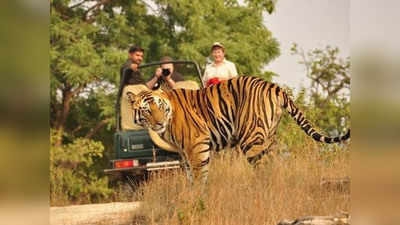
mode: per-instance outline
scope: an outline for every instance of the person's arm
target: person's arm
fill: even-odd
[[[155,85],[158,81],[158,80],[161,75],[161,68],[157,68],[156,71],[155,75],[147,82],[146,81],[146,85],[149,89],[153,89]]]
[[[171,77],[171,75],[170,75],[166,77],[165,80],[170,87],[173,88],[174,88],[175,84],[175,82]]]
[[[171,73],[167,76],[162,76],[162,77],[169,86],[170,87],[173,89],[176,83],[177,80],[178,82],[181,78],[181,75],[178,73],[174,71],[175,72]]]
[[[146,85],[149,89],[153,89],[158,80],[158,77],[157,76],[153,76],[147,83],[146,81]]]

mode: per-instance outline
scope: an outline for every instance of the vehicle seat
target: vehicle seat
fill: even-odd
[[[199,88],[199,86],[197,82],[191,80],[188,80],[184,81],[180,81],[175,83],[174,89],[185,89],[198,90]]]

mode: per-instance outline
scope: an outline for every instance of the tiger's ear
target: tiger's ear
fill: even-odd
[[[128,98],[131,103],[134,103],[134,99],[136,95],[133,93],[129,91],[126,93]]]

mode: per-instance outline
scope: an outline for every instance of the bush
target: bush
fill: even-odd
[[[102,201],[110,197],[112,190],[108,188],[108,181],[107,177],[102,177],[101,170],[97,165],[98,165],[103,156],[104,147],[101,143],[90,139],[78,138],[71,143],[60,146],[55,146],[56,135],[52,134],[51,136],[50,157],[50,199],[51,205],[64,205],[72,203],[90,203]]]

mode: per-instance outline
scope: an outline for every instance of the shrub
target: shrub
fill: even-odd
[[[102,177],[100,168],[97,168],[98,162],[103,156],[104,147],[101,143],[90,139],[78,138],[71,143],[60,146],[54,144],[57,137],[53,133],[51,137],[50,156],[50,197],[51,205],[63,205],[71,203],[87,203],[98,202],[108,198],[111,194],[112,190],[108,188],[108,181],[107,177]]]

